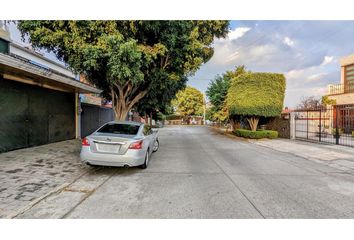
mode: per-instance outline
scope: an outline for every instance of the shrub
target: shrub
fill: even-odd
[[[166,118],[166,120],[179,120],[183,119],[183,116],[175,114],[170,114],[172,115],[167,115]]]
[[[231,80],[231,85],[228,91],[226,103],[230,115],[240,115],[246,117],[252,130],[256,131],[258,123],[260,117],[273,117],[280,116],[283,107],[283,103],[285,94],[286,82],[285,78],[283,74],[269,73],[245,73]]]
[[[340,135],[344,134],[343,133],[343,129],[339,128],[338,129],[339,136]],[[332,135],[336,135],[336,128],[333,128],[332,131]]]
[[[268,138],[273,139],[278,137],[278,133],[277,131],[269,130],[261,130],[253,131],[245,129],[237,129],[233,131],[236,136],[247,138],[255,139]]]

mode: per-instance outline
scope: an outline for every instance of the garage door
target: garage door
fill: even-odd
[[[109,122],[114,120],[114,113],[112,109],[112,108],[101,107],[99,106],[83,103],[81,105],[82,110],[81,117],[81,137],[85,137],[91,134],[92,133],[105,123]]]
[[[57,91],[8,80],[0,79],[0,152],[3,152],[16,149],[40,145],[75,138],[75,94]]]

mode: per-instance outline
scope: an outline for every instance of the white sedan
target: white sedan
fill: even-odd
[[[82,139],[82,146],[80,156],[82,161],[89,165],[117,166],[120,167],[131,167],[138,166],[142,168],[147,168],[151,154],[157,151],[159,147],[158,135],[156,130],[152,130],[149,126],[139,122],[123,121],[113,121],[105,124],[92,134]]]

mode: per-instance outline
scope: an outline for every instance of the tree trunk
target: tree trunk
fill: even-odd
[[[233,119],[231,118],[229,119],[231,127],[231,131],[234,131],[236,128],[236,121]]]
[[[150,112],[150,126],[152,129],[152,112]]]
[[[254,116],[254,117],[247,118],[247,120],[250,126],[251,130],[252,131],[256,131],[257,129],[258,124],[259,120],[259,118]]]
[[[117,101],[113,107],[115,115],[115,120],[118,121],[122,121],[126,120],[127,115],[130,109],[127,109],[127,106],[125,106],[125,103],[120,101]],[[113,106],[113,103],[112,104]]]
[[[147,90],[139,92],[135,94],[132,91],[132,86],[128,84],[127,85],[122,87],[116,84],[111,89],[112,107],[114,111],[115,115],[115,120],[120,121],[118,120],[123,121],[126,119],[127,115],[132,107],[141,99],[147,94]]]

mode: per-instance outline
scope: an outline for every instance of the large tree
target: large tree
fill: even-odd
[[[182,116],[187,117],[197,115],[201,115],[203,114],[204,106],[204,97],[202,93],[198,90],[195,88],[187,86],[184,90],[179,91],[176,95],[176,97],[172,102],[172,106],[174,106],[176,113]]]
[[[169,91],[170,81],[184,81],[186,77],[193,75],[200,65],[208,61],[213,54],[213,48],[210,46],[215,38],[225,37],[228,31],[229,21],[60,21],[31,21],[18,21],[18,27],[23,36],[27,35],[33,46],[37,48],[44,48],[55,53],[57,57],[67,63],[71,69],[78,73],[84,74],[87,80],[103,90],[103,97],[113,102],[116,119],[124,119],[128,111],[143,98],[151,94],[150,99],[155,95],[160,96],[163,91]]]
[[[234,78],[228,91],[227,100],[227,105],[230,115],[235,115],[239,117],[246,117],[252,131],[256,131],[260,117],[272,117],[279,116],[282,110],[285,93],[286,82],[283,74],[269,73],[246,73]]]
[[[230,86],[231,79],[237,77],[242,74],[246,73],[245,67],[243,65],[239,66],[236,66],[234,70],[230,71],[226,71],[224,74],[215,76],[215,79],[210,82],[207,89],[206,94],[207,95],[209,100],[216,109],[219,110],[223,108],[225,104],[225,100],[227,95],[228,90]]]
[[[236,66],[234,70],[230,71],[226,71],[224,74],[215,76],[215,79],[210,82],[207,89],[206,94],[212,106],[209,110],[209,118],[213,120],[222,122],[226,121],[228,117],[228,113],[226,105],[226,101],[227,93],[231,83],[231,79],[235,78],[246,72],[245,66],[241,65],[242,66]]]

